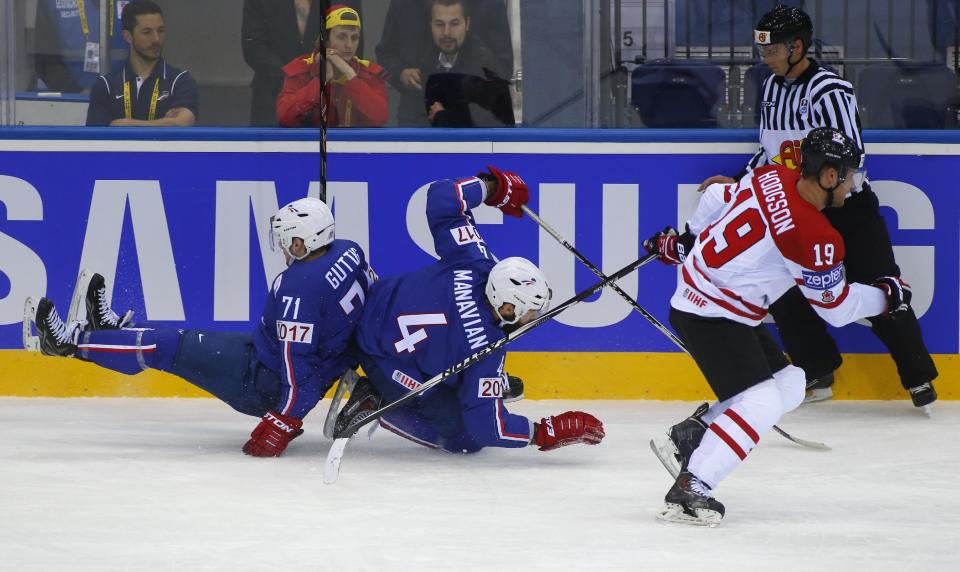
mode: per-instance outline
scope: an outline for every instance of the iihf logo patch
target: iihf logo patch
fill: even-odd
[[[807,98],[803,98],[800,103],[799,112],[801,116],[807,116],[809,111],[809,102]]]
[[[823,292],[822,297],[822,301],[825,303],[829,303],[827,304],[834,302],[835,298],[831,290],[827,290]]]

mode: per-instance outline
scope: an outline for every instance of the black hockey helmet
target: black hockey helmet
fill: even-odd
[[[837,169],[840,180],[843,181],[851,171],[856,171],[860,166],[862,154],[855,142],[843,132],[831,127],[820,127],[810,131],[801,143],[801,171],[804,176],[818,175],[825,165],[830,165]]]
[[[813,26],[811,18],[801,8],[777,4],[774,8],[763,15],[756,25],[754,32],[754,42],[759,46],[779,43],[788,44],[797,39],[801,39],[803,43],[803,54],[808,50],[812,42]]]

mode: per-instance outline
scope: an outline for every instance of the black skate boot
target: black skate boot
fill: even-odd
[[[334,428],[334,437],[353,437],[349,435],[342,434],[350,425],[358,423],[367,417],[374,411],[380,408],[382,401],[382,397],[376,390],[367,377],[359,377],[344,408],[338,414]]]
[[[677,478],[686,467],[690,457],[699,445],[706,431],[707,427],[702,418],[709,408],[709,403],[702,403],[692,415],[685,420],[671,427],[665,436],[653,438],[650,442],[650,447],[673,478]]]
[[[697,477],[688,471],[682,471],[665,497],[665,508],[658,516],[661,520],[701,526],[715,527],[720,524],[725,512],[724,505],[712,497],[711,489]]]
[[[73,356],[77,350],[76,341],[80,331],[78,324],[67,325],[63,323],[52,302],[44,297],[38,302],[35,321],[39,342],[40,351],[45,355],[67,357]]]
[[[928,382],[908,389],[914,406],[920,408],[925,408],[937,400],[937,394],[931,382]]]
[[[502,401],[505,403],[510,403],[522,400],[524,397],[524,384],[521,378],[507,374],[509,385],[504,391],[502,397]]]
[[[122,328],[129,323],[133,313],[132,309],[128,310],[123,317],[118,316],[111,308],[107,301],[106,295],[105,278],[96,272],[90,279],[86,294],[87,330],[114,330]]]
[[[832,389],[834,382],[834,373],[830,372],[817,378],[808,380],[806,386],[806,395],[802,403],[807,404],[831,399],[833,394]]]

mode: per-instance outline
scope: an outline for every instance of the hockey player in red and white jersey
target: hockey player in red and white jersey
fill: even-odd
[[[666,263],[682,264],[678,285],[671,301],[670,321],[719,400],[708,408],[705,403],[690,418],[672,427],[665,437],[651,441],[652,448],[676,481],[665,497],[666,506],[658,517],[664,520],[716,527],[724,515],[724,507],[711,492],[747,455],[783,415],[799,406],[805,395],[805,372],[789,364],[769,330],[761,324],[771,303],[797,284],[810,304],[830,325],[841,326],[865,317],[884,316],[891,320],[907,312],[911,294],[908,286],[897,277],[882,277],[872,285],[846,283],[843,263],[845,243],[820,211],[829,206],[840,206],[860,178],[861,153],[853,140],[839,130],[827,127],[812,130],[801,145],[801,173],[778,165],[759,167],[737,183],[710,185],[682,237],[669,228],[644,243]]]

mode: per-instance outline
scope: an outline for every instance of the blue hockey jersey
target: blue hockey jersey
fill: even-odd
[[[280,413],[302,419],[319,401],[337,378],[354,365],[353,358],[345,353],[359,319],[370,285],[377,278],[369,266],[359,245],[351,241],[337,239],[332,242],[324,255],[309,261],[296,261],[276,277],[267,298],[259,325],[253,333],[257,359],[266,367],[277,373],[283,382],[277,408]]]
[[[486,188],[478,178],[436,181],[429,187],[427,197],[427,217],[440,260],[424,268],[401,276],[382,279],[372,287],[356,332],[357,344],[362,352],[375,363],[384,376],[389,376],[401,392],[407,392],[504,336],[486,299],[484,291],[488,275],[494,265],[484,241],[478,232],[470,209],[480,204]],[[524,447],[531,441],[531,423],[525,416],[509,414],[502,402],[505,350],[501,349],[444,382],[457,392],[465,429],[479,446]]]

